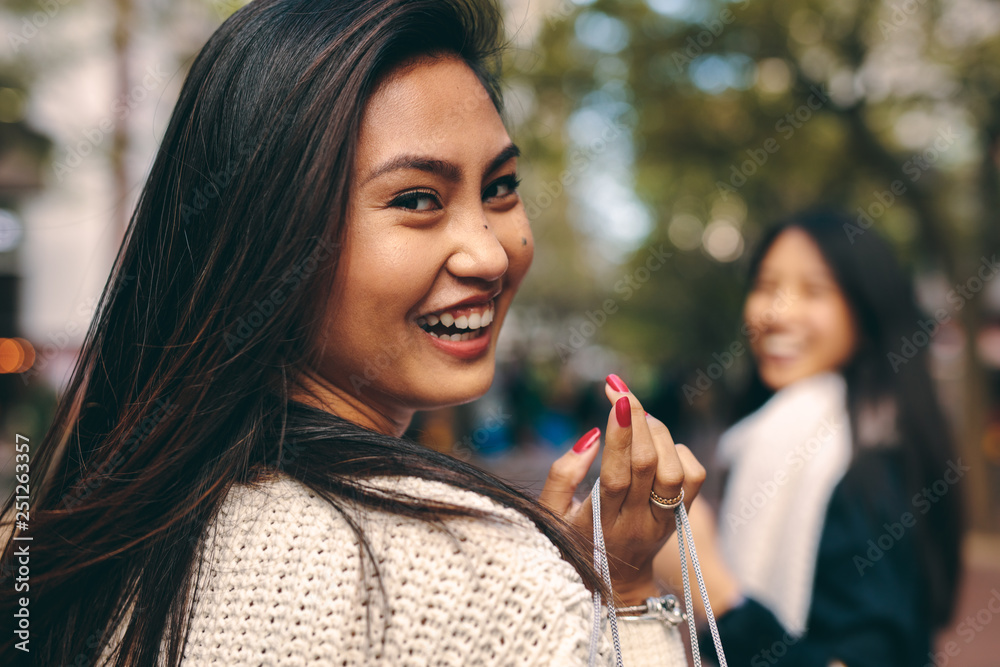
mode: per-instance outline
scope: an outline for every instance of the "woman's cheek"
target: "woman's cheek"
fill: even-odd
[[[761,313],[763,309],[762,304],[762,297],[753,293],[747,300],[744,310],[744,317],[745,327],[749,332],[748,336],[752,342],[756,341],[762,330]]]
[[[521,251],[522,255],[521,260],[524,266],[523,273],[526,273],[533,261],[534,253],[534,244],[533,239],[529,230],[523,240],[523,243]]]
[[[534,252],[534,241],[527,218],[522,216],[522,222],[514,227],[511,234],[503,242],[507,253],[509,263],[508,274],[509,287],[516,289],[526,274],[533,260]]]

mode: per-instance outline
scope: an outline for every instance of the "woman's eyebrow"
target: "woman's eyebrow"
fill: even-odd
[[[424,156],[411,154],[404,154],[390,159],[373,170],[365,179],[363,185],[376,178],[390,172],[403,169],[417,170],[439,175],[449,181],[454,182],[460,182],[462,171],[460,167],[452,162]],[[499,152],[490,162],[485,170],[484,175],[493,172],[509,160],[520,155],[520,149],[512,142]]]
[[[366,178],[363,185],[376,178],[390,172],[403,169],[416,170],[437,174],[452,182],[457,182],[461,180],[461,170],[458,166],[451,162],[418,155],[400,155],[389,160],[372,171]]]
[[[510,143],[496,155],[489,164],[483,175],[485,176],[496,170],[509,160],[520,155],[521,151],[515,144]]]

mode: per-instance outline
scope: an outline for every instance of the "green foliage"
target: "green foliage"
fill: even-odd
[[[609,122],[625,123],[634,161],[630,166],[634,191],[651,215],[653,229],[622,268],[594,253],[601,241],[576,218],[592,192],[570,191],[532,217],[539,238],[535,274],[526,287],[526,301],[556,301],[569,319],[614,297],[622,308],[595,338],[647,362],[666,362],[695,367],[737,339],[747,257],[763,227],[810,205],[824,203],[872,213],[875,228],[896,244],[904,261],[916,269],[941,269],[954,278],[1000,241],[997,169],[991,156],[1000,144],[1000,36],[954,8],[927,0],[887,4],[823,0],[644,2],[640,0],[600,0],[548,15],[529,49],[510,58],[515,83],[530,88],[531,109],[515,128],[530,163],[522,190],[528,202],[572,167],[569,128],[574,114],[585,108],[606,110]],[[704,225],[720,219],[739,229],[746,247],[737,261],[718,261],[704,251],[691,220]],[[642,265],[649,249],[662,243],[674,256],[629,300],[616,293],[615,280]],[[901,194],[880,214],[878,201],[896,182]],[[695,241],[677,246],[685,224],[670,227],[681,215]],[[672,8],[681,15],[658,14],[650,5]],[[603,166],[600,155],[587,168]]]

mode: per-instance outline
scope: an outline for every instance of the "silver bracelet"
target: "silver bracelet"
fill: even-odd
[[[615,611],[618,619],[624,621],[659,620],[671,625],[678,625],[686,620],[686,615],[681,608],[679,601],[674,595],[669,594],[657,597],[649,597],[644,604],[625,607],[617,607]]]

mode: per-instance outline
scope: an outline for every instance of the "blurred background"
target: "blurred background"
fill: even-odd
[[[535,263],[502,335],[497,381],[488,395],[472,405],[421,415],[411,433],[429,446],[475,461],[529,488],[539,488],[549,465],[585,431],[608,420],[602,378],[614,371],[702,460],[710,460],[716,438],[730,423],[750,369],[740,318],[748,256],[764,227],[788,214],[817,203],[839,204],[857,219],[856,234],[873,228],[894,242],[927,314],[946,311],[942,326],[911,344],[929,347],[940,396],[950,415],[968,473],[969,571],[958,621],[981,610],[1000,587],[1000,280],[993,279],[1000,243],[1000,4],[994,0],[506,0],[510,46],[506,54],[507,120],[513,139],[522,149],[522,194],[538,244]],[[0,13],[0,431],[3,492],[10,491],[15,433],[40,441],[81,342],[190,61],[214,29],[243,3],[236,0],[4,0]],[[1000,632],[982,632],[949,665],[995,665]]]

